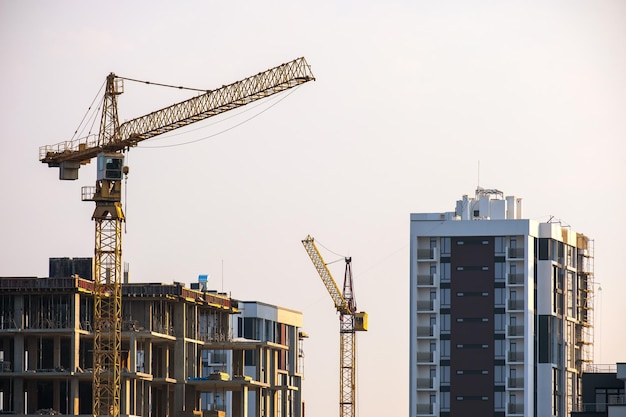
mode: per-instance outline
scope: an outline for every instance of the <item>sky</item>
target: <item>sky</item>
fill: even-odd
[[[210,285],[238,299],[268,302],[303,312],[306,333],[304,395],[309,416],[338,415],[339,377],[339,322],[331,300],[300,242],[309,234],[333,252],[321,252],[328,262],[351,256],[357,307],[369,313],[370,332],[358,334],[357,416],[408,414],[409,213],[453,211],[456,200],[482,186],[523,198],[523,217],[545,222],[552,217],[595,240],[596,311],[595,362],[609,364],[626,360],[624,327],[626,284],[621,266],[626,200],[626,3],[620,0],[569,1],[341,1],[293,2],[111,1],[104,7],[81,1],[40,2],[0,0],[0,95],[2,159],[0,166],[0,276],[47,276],[49,257],[89,257],[94,246],[93,204],[80,201],[80,187],[95,184],[95,163],[82,167],[78,181],[58,181],[58,171],[38,162],[39,147],[71,139],[109,72],[134,79],[205,89],[220,87],[304,55],[317,79],[285,93],[145,142],[126,155],[130,171],[125,192],[126,232],[123,236],[123,257],[133,282],[195,282],[199,274],[210,274]],[[128,82],[118,102],[122,122],[193,96],[193,92]],[[343,262],[330,266],[337,282],[343,279]]]

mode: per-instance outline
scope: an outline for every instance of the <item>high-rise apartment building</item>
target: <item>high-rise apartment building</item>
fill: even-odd
[[[566,417],[581,398],[581,377],[584,363],[592,361],[593,240],[552,219],[544,223],[522,218],[521,199],[504,195],[501,191],[478,188],[474,199],[464,195],[453,212],[411,214],[410,277],[410,416],[470,417],[482,416]]]

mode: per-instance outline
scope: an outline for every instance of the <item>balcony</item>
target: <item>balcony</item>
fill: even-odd
[[[417,414],[420,415],[434,415],[435,404],[417,404]]]
[[[434,383],[433,379],[429,378],[418,378],[417,381],[417,388],[420,389],[432,389],[434,385]]]
[[[507,253],[509,259],[523,259],[525,250],[524,248],[508,248]]]
[[[430,261],[435,260],[436,250],[437,249],[431,248],[429,249],[418,249],[417,252],[417,260],[420,261],[428,260]]]
[[[417,329],[417,336],[420,337],[432,337],[435,335],[434,326],[418,326]]]
[[[431,274],[423,275],[418,273],[417,278],[417,285],[430,286],[434,286],[435,280],[435,275]]]
[[[525,306],[525,300],[521,299],[516,299],[514,300],[509,300],[508,303],[508,310],[512,310],[523,311]]]
[[[426,311],[430,312],[434,311],[434,300],[418,300],[417,303],[417,311]]]
[[[524,387],[524,379],[522,378],[508,378],[508,388],[513,389],[523,389]]]
[[[508,284],[513,285],[523,285],[524,283],[524,274],[518,273],[509,273],[511,274],[507,274],[507,280]]]
[[[510,337],[520,337],[524,336],[524,326],[519,325],[515,325],[515,326],[511,325],[507,326],[507,335]]]
[[[523,415],[524,413],[524,405],[522,404],[508,404],[507,410],[509,415]]]
[[[515,351],[517,352],[509,352],[508,355],[508,361],[511,362],[523,362],[524,360],[524,352],[519,352]]]
[[[416,358],[418,363],[433,363],[434,361],[434,353],[432,352],[417,352],[417,354]]]

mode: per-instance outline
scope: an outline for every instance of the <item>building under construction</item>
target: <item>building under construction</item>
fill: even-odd
[[[301,395],[302,365],[302,315],[298,312],[257,302],[238,302],[225,294],[207,290],[204,282],[193,284],[190,288],[175,282],[171,284],[123,283],[122,288],[121,415],[158,416],[202,415],[214,417],[303,417],[303,403]],[[0,413],[26,415],[59,414],[92,415],[94,283],[91,279],[91,259],[56,258],[50,261],[50,277],[0,277]]]

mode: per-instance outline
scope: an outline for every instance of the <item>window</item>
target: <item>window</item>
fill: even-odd
[[[502,307],[506,306],[505,305],[505,299],[506,297],[505,288],[495,288],[494,291],[495,306]]]
[[[441,340],[440,343],[441,349],[440,358],[443,359],[449,359],[450,357],[450,340]]]
[[[441,366],[441,383],[444,384],[449,384],[450,382],[450,366]]]
[[[451,245],[451,239],[448,237],[443,237],[445,238],[441,238],[441,254],[442,256],[446,255],[450,255],[451,251],[450,247]]]
[[[496,281],[504,281],[505,279],[505,263],[501,262],[496,262],[494,265],[494,277]]]
[[[441,282],[450,282],[450,263],[441,263],[440,266],[440,278]]]
[[[440,395],[441,403],[441,407],[440,405],[441,410],[448,411],[450,408],[450,392],[441,392]]]
[[[494,239],[495,253],[497,255],[504,255],[505,253],[505,238],[503,237],[495,237]]]
[[[503,365],[496,365],[494,368],[494,382],[497,384],[504,384],[505,382],[506,375],[505,366]]]
[[[595,388],[595,412],[607,412],[607,404],[623,404],[624,400],[624,394],[625,392],[623,388]]]
[[[504,358],[505,354],[505,340],[495,340],[494,343],[494,350],[495,350],[494,354],[496,358]]]
[[[494,317],[494,323],[495,321],[494,327],[494,331],[497,332],[504,332],[505,330],[506,323],[505,316],[504,314],[495,314]]]
[[[443,288],[440,290],[441,294],[440,307],[450,307],[450,288]]]
[[[441,333],[449,333],[450,331],[451,323],[450,314],[441,314]]]
[[[495,410],[498,411],[503,411],[505,408],[505,401],[506,397],[505,396],[505,392],[494,392],[494,400]]]

